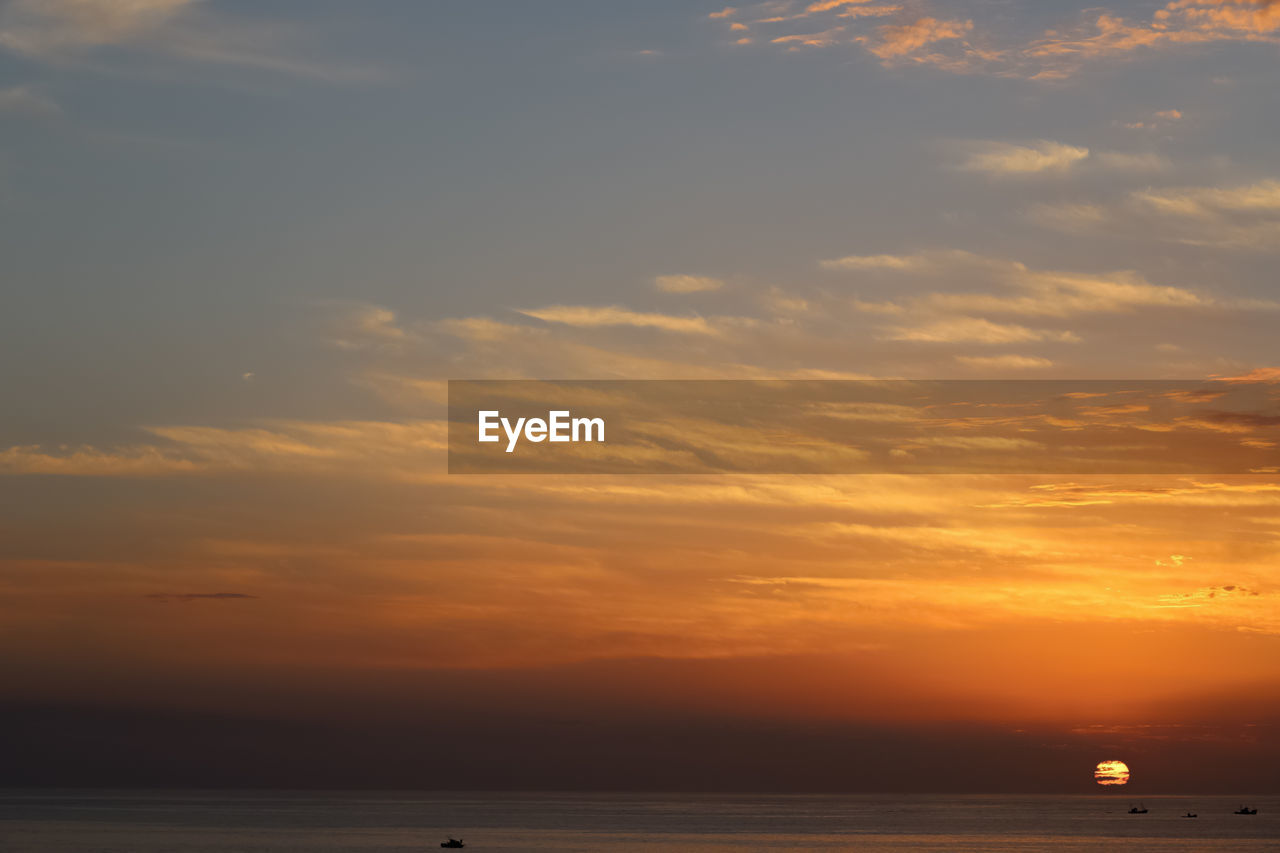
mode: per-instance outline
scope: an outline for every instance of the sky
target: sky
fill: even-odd
[[[446,379],[1087,379],[1275,382],[1280,186],[1273,145],[1280,132],[1280,3],[1264,0],[1080,3],[1007,0],[812,2],[373,0],[9,0],[0,4],[0,396],[0,732],[11,755],[0,784],[1091,792],[1096,761],[1125,759],[1136,791],[1278,791],[1280,481],[1273,475],[451,475],[445,472]],[[1237,439],[1269,449],[1274,419]]]

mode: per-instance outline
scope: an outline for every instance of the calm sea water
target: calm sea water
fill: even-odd
[[[1112,796],[1065,797],[580,795],[213,793],[65,793],[0,791],[0,849],[8,853],[279,853],[366,853],[435,849],[448,835],[461,836],[474,851],[560,851],[630,853],[668,847],[699,853],[793,850],[860,851],[1023,851],[1274,851],[1280,848],[1280,797],[1248,797],[1258,816],[1232,815],[1242,800],[1217,797],[1150,797],[1147,815],[1127,815],[1129,800]],[[1190,809],[1200,815],[1195,820],[1179,817]]]

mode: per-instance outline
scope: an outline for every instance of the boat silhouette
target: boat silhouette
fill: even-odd
[[[1197,818],[1198,816],[1196,813],[1188,812],[1182,816],[1185,818]]]
[[[441,842],[440,847],[450,849],[460,849],[465,847],[463,840],[450,837],[448,841],[444,842]]]
[[[1257,815],[1257,808],[1251,808],[1242,805],[1241,808],[1235,811],[1234,814],[1241,815]]]
[[[1127,813],[1132,814],[1147,814],[1148,810],[1144,805],[1139,806],[1132,806]]]

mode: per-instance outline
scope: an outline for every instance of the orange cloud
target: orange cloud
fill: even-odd
[[[1148,21],[1132,21],[1110,10],[1096,11],[1076,26],[1050,29],[1031,42],[1010,37],[1001,45],[998,32],[984,31],[984,45],[969,41],[975,27],[974,21],[922,15],[906,22],[886,25],[871,33],[854,35],[845,42],[859,45],[888,64],[906,62],[930,66],[953,73],[990,73],[1044,80],[1068,78],[1093,59],[1131,57],[1144,50],[1216,42],[1280,42],[1280,0],[1174,0],[1155,12]],[[794,5],[772,2],[752,6],[753,24],[775,25],[803,19],[835,21],[902,13],[902,5],[872,4],[862,0],[823,0],[794,11]],[[793,50],[798,46],[830,46],[840,42],[832,37],[822,39],[786,32],[770,39]],[[1156,118],[1175,121],[1182,116],[1176,109],[1157,112]],[[1139,120],[1128,125],[1135,128],[1151,126]],[[818,33],[835,36],[834,26]]]
[[[717,278],[705,276],[685,274],[658,275],[654,280],[654,286],[662,292],[682,294],[715,291],[724,287],[725,282]]]
[[[1089,148],[1063,144],[1048,140],[1041,140],[1030,145],[1019,145],[997,142],[985,142],[972,145],[973,150],[959,168],[965,171],[983,172],[995,175],[1022,175],[1049,172],[1063,172],[1090,156]]]
[[[716,334],[716,329],[704,318],[697,316],[675,316],[655,313],[637,312],[617,306],[574,306],[562,305],[521,311],[524,315],[547,322],[582,327],[628,326],[653,328],[671,332],[701,334]]]
[[[1280,382],[1280,367],[1266,367],[1264,368],[1257,368],[1245,374],[1227,377],[1221,377],[1222,381],[1231,382]]]
[[[340,82],[374,82],[385,76],[377,69],[321,63],[293,53],[282,36],[286,27],[259,22],[242,24],[205,8],[214,5],[193,0],[12,0],[0,5],[0,47],[33,59],[60,61],[68,56],[106,47],[147,52],[167,58],[244,67],[260,71]]]
[[[814,2],[805,9],[805,14],[813,14],[832,10],[840,8],[865,4],[869,0],[820,0],[820,2]]]
[[[1154,19],[1157,25],[1173,25],[1180,22],[1204,31],[1236,31],[1258,33],[1270,33],[1280,28],[1280,0],[1176,0],[1155,13]]]
[[[973,29],[973,21],[941,20],[931,17],[923,17],[913,22],[902,25],[884,25],[879,30],[881,41],[868,47],[871,52],[882,59],[902,57],[915,52],[926,46],[938,41],[961,38]]]
[[[835,27],[822,32],[807,34],[796,34],[778,37],[771,40],[772,43],[787,45],[789,49],[795,49],[799,47],[827,47],[839,43],[839,38],[845,31],[845,27]]]
[[[240,429],[197,426],[152,427],[145,431],[163,443],[110,448],[87,446],[72,447],[16,446],[0,450],[0,475],[33,475],[148,478],[197,475],[210,476],[253,471],[275,475],[307,473],[341,474],[374,479],[424,479],[439,471],[438,456],[445,449],[446,427],[442,421],[419,421],[402,423],[363,421],[311,422],[285,421]]]
[[[1033,220],[1043,225],[1070,232],[1095,230],[1105,226],[1114,233],[1122,230],[1146,234],[1155,239],[1194,245],[1273,252],[1280,244],[1280,181],[1269,179],[1245,185],[1153,188],[1130,192],[1120,201],[1107,206],[1084,204],[1038,204],[1029,209]],[[1258,300],[1259,308],[1268,304]]]
[[[939,320],[916,326],[900,327],[889,330],[888,340],[945,343],[962,343],[1000,344],[1039,341],[1078,342],[1080,338],[1072,332],[1029,328],[1017,325],[995,323],[986,319],[963,316]]]
[[[1035,76],[1043,78],[1065,77],[1077,71],[1083,62],[1092,59],[1131,54],[1142,49],[1220,41],[1277,41],[1275,31],[1280,28],[1280,4],[1273,0],[1175,0],[1156,12],[1149,24],[1134,23],[1108,12],[1101,13],[1093,22],[1091,33],[1086,27],[1072,34],[1051,30],[1021,53],[1026,57],[1045,63]]]
[[[24,54],[41,54],[58,49],[122,43],[153,32],[179,13],[194,6],[193,0],[132,0],[126,3],[115,0],[16,0],[8,5],[0,19],[0,45]]]

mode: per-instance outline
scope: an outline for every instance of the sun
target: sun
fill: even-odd
[[[1105,760],[1098,763],[1094,772],[1095,781],[1101,786],[1122,786],[1128,784],[1130,777],[1130,770],[1124,762],[1117,760]]]

